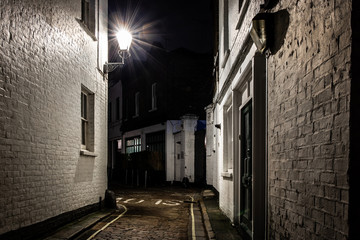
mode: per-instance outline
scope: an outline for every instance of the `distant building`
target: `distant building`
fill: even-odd
[[[108,6],[107,0],[49,1],[6,1],[1,1],[0,10],[1,19],[0,30],[0,167],[0,239],[11,239],[16,236],[22,239],[35,238],[74,217],[81,216],[98,207],[99,201],[103,200],[107,186],[106,170],[107,160],[107,77],[102,73],[103,65],[108,58],[107,45],[107,24]]]
[[[127,159],[124,164],[132,164],[129,154],[146,151],[157,153],[161,168],[157,174],[162,180],[171,181],[181,181],[186,176],[190,182],[205,180],[205,165],[198,164],[195,170],[195,162],[205,162],[205,156],[196,155],[200,161],[195,161],[195,133],[199,139],[201,134],[196,134],[197,129],[204,132],[202,139],[202,146],[204,150],[205,128],[205,116],[204,107],[211,102],[212,88],[211,72],[212,68],[212,58],[210,54],[195,53],[185,49],[179,49],[169,52],[162,49],[161,44],[151,50],[149,60],[142,62],[137,62],[111,75],[110,82],[109,95],[109,120],[109,144],[111,148],[109,152],[109,173],[117,175],[123,180],[130,172],[119,172],[116,168],[115,164],[127,155]],[[124,166],[120,169],[127,171],[137,170],[139,166]],[[187,141],[191,146],[185,145]]]
[[[354,1],[335,2],[331,1],[249,1],[219,0],[218,59],[216,66],[217,86],[212,105],[207,106],[207,183],[212,185],[219,193],[219,207],[241,231],[245,239],[354,239],[358,238],[359,215],[359,198],[357,194],[359,178],[356,172],[359,167],[359,123],[359,98],[357,92],[359,88],[358,47],[359,33],[359,4]],[[263,53],[260,45],[267,38]],[[250,35],[256,29],[258,34]]]

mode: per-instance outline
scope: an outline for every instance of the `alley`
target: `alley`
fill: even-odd
[[[77,238],[78,240],[87,239],[97,239],[101,240],[110,239],[163,239],[167,240],[174,239],[205,239],[205,233],[197,201],[200,196],[200,191],[195,189],[187,189],[180,187],[150,188],[151,189],[121,189],[117,187],[114,190],[119,210],[111,215]]]

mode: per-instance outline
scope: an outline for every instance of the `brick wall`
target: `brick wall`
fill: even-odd
[[[306,0],[302,1],[280,1],[275,10],[286,9],[290,15],[290,23],[282,48],[268,59],[268,113],[269,189],[269,234],[271,239],[346,239],[349,231],[348,219],[349,197],[349,186],[347,173],[349,164],[349,143],[350,91],[351,19],[351,1],[325,1]]]
[[[88,35],[77,19],[81,19],[81,1],[63,1],[28,0],[16,1],[2,0],[0,7],[0,160],[0,234],[21,228],[99,201],[99,196],[103,197],[107,185],[106,178],[107,132],[107,82],[96,68],[103,68],[98,64],[97,51],[98,42]],[[80,98],[82,85],[94,94],[94,147],[97,157],[80,156],[81,141]],[[107,45],[106,20],[100,27],[99,43]],[[99,15],[107,18],[107,1],[101,1],[100,6],[104,11]],[[107,54],[107,48],[100,51],[100,60]]]

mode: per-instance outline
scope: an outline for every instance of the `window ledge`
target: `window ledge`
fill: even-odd
[[[95,152],[91,152],[87,150],[80,150],[80,155],[84,156],[97,157],[98,156]]]
[[[223,178],[228,178],[232,179],[233,177],[233,173],[231,172],[222,172],[221,175]]]
[[[95,35],[81,19],[75,18],[76,20],[86,33],[95,41],[97,41],[97,39]]]

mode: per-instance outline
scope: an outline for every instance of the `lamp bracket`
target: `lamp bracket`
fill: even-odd
[[[114,71],[117,67],[122,66],[126,63],[125,62],[124,60],[130,57],[131,55],[129,51],[119,50],[118,53],[121,61],[120,62],[116,62],[110,63],[106,62],[104,65],[104,73],[108,73]]]

